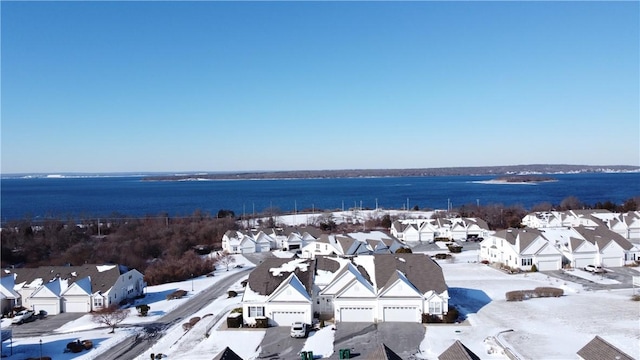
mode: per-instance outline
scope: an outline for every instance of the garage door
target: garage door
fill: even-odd
[[[82,299],[77,301],[68,300],[64,301],[63,305],[64,309],[63,311],[65,312],[78,313],[85,313],[89,312],[88,306],[89,308],[89,306],[86,299]]]
[[[387,322],[419,322],[418,317],[419,312],[416,307],[386,307],[383,309],[384,321]]]
[[[588,265],[593,264],[593,259],[589,258],[576,258],[575,261],[574,267],[578,269],[583,269]]]
[[[374,317],[373,314],[373,308],[369,307],[346,307],[340,309],[340,322],[373,322]]]
[[[291,326],[292,323],[297,322],[305,322],[305,312],[281,311],[279,312],[273,312],[271,319],[275,326]]]
[[[559,261],[539,261],[537,267],[538,271],[546,271],[557,270],[559,269],[558,262]]]
[[[605,267],[618,267],[622,266],[621,262],[621,258],[617,257],[612,257],[608,258],[603,258],[602,261],[602,266]]]
[[[59,305],[55,304],[33,304],[33,309],[36,313],[42,310],[46,311],[48,315],[56,315],[60,313],[60,309]]]

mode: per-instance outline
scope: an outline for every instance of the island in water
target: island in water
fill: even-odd
[[[510,183],[533,183],[550,182],[557,181],[557,179],[550,177],[534,175],[516,175],[512,176],[505,176],[496,178],[492,180],[493,182]]]

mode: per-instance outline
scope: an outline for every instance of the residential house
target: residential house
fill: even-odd
[[[324,318],[332,318],[339,322],[421,322],[423,313],[441,317],[448,312],[448,290],[440,266],[425,254],[379,254],[375,255],[359,255],[347,258],[323,256],[305,259],[294,259],[268,258],[250,274],[243,299],[244,320],[251,325],[259,317],[268,317],[270,325],[287,326],[296,321],[310,323],[314,314]]]
[[[227,346],[227,347],[216,356],[212,359],[215,360],[243,360],[241,357]]]
[[[599,336],[596,335],[594,338],[577,352],[578,358],[584,360],[602,360],[606,359],[619,360],[634,360],[634,358],[608,342]]]
[[[1,314],[6,314],[11,311],[15,307],[21,306],[21,298],[19,293],[14,290],[15,284],[13,276],[3,276],[0,280],[0,302]]]
[[[541,231],[534,229],[508,229],[499,231],[485,239],[480,244],[480,259],[494,263],[498,263],[525,271],[530,271],[534,263],[539,271],[557,270],[562,268],[562,254],[557,248],[544,237]]]
[[[381,343],[376,345],[372,351],[366,354],[365,359],[386,360],[402,360],[402,358],[383,343]]]
[[[609,229],[619,234],[628,240],[640,240],[640,210],[631,212],[616,214],[611,218],[607,218],[603,219]]]
[[[612,213],[607,210],[597,209],[590,209],[586,210],[549,211],[530,213],[523,217],[522,222],[521,222],[524,226],[532,228],[552,228],[565,227],[588,226],[600,226],[605,224],[604,219],[611,217]]]
[[[412,219],[398,220],[393,223],[390,229],[391,234],[398,239],[405,242],[413,242],[417,241],[428,242],[432,242],[438,238],[445,238],[451,240],[458,240],[463,241],[472,237],[483,238],[488,236],[490,232],[487,224],[484,220],[475,218],[453,218],[449,219],[439,218],[434,219]]]
[[[390,238],[385,234],[378,231],[370,232],[351,233],[347,235],[330,235],[324,234],[301,248],[301,257],[308,258],[313,258],[320,255],[328,255],[351,256],[366,254],[373,254],[394,253],[404,245],[397,240]]]
[[[239,231],[228,230],[223,236],[222,241],[222,246],[223,250],[231,254],[256,253],[256,243],[252,235],[243,233]]]
[[[480,360],[480,357],[474,353],[461,342],[457,339],[453,344],[442,353],[438,356],[438,360]]]
[[[605,267],[619,267],[640,259],[640,249],[627,240],[621,235],[603,226],[595,227],[586,227],[580,226],[573,229],[585,240],[594,246],[597,250],[596,256],[593,263]]]
[[[123,266],[115,265],[87,265],[78,266],[53,266],[34,268],[6,269],[4,274],[13,278],[15,283],[14,290],[22,297],[22,306],[35,311],[44,310],[53,315],[63,312],[86,312],[110,306],[134,298],[143,294],[145,284],[141,273],[134,269],[130,270]]]

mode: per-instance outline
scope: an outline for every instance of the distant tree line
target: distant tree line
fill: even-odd
[[[520,205],[505,206],[501,204],[491,204],[484,206],[480,206],[477,204],[469,204],[463,205],[454,211],[461,217],[476,217],[485,220],[492,230],[520,227],[522,218],[530,212],[549,211],[555,210],[558,211],[575,210],[592,209],[604,209],[613,212],[626,212],[640,210],[640,197],[636,197],[628,199],[622,204],[616,204],[610,201],[600,202],[590,205],[583,202],[574,196],[570,196],[563,199],[560,203],[555,205],[547,202],[540,203],[535,205],[529,210]],[[444,214],[439,216],[445,216]]]
[[[224,210],[225,217],[212,216],[198,211],[187,217],[171,217],[164,215],[135,218],[118,215],[109,218],[79,221],[50,219],[43,222],[36,222],[28,219],[5,223],[1,233],[1,262],[3,267],[14,266],[34,267],[48,265],[81,265],[87,263],[119,263],[143,272],[150,284],[162,283],[168,280],[176,281],[212,272],[214,259],[204,259],[198,255],[208,253],[214,249],[220,249],[222,237],[226,231],[238,228],[236,220],[229,211]]]
[[[1,249],[0,258],[2,267],[15,266],[34,267],[48,265],[81,265],[87,263],[115,263],[138,269],[145,274],[146,280],[150,285],[182,280],[212,272],[216,258],[201,256],[221,248],[221,241],[225,232],[250,226],[246,216],[236,217],[233,211],[223,209],[212,215],[198,211],[189,216],[181,217],[171,217],[165,214],[136,218],[115,214],[109,218],[77,221],[52,219],[41,221],[26,219],[4,223],[0,236]],[[589,205],[570,195],[559,204],[540,203],[527,210],[520,205],[505,206],[501,204],[484,205],[470,204],[463,205],[449,213],[439,211],[436,216],[476,217],[485,220],[492,231],[512,227],[519,227],[523,217],[530,211],[539,211],[581,209],[605,209],[615,212],[639,211],[640,197],[631,198],[620,204],[607,201]],[[315,212],[324,212],[315,225],[327,232],[341,233],[373,229],[388,231],[392,223],[397,217],[386,215],[365,220],[363,224],[337,224],[329,211],[314,208]],[[277,226],[277,215],[281,213],[276,207],[255,216],[267,220],[257,222],[263,226]]]

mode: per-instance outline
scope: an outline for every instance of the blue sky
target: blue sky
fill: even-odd
[[[605,165],[640,165],[639,2],[74,2],[1,2],[1,127],[2,173],[46,172],[232,171],[259,170],[410,168],[501,165],[543,163]]]

